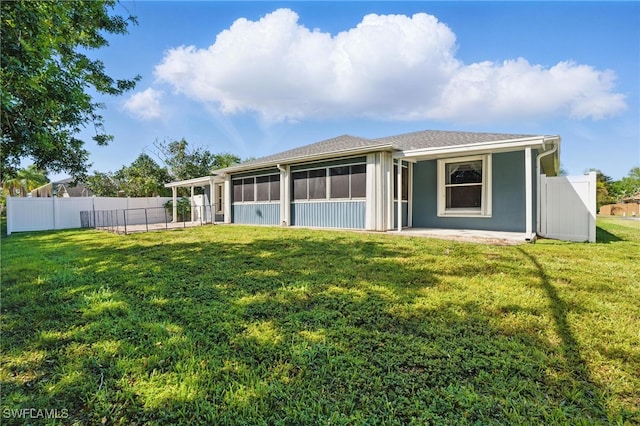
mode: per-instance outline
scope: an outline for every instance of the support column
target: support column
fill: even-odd
[[[209,201],[210,215],[211,223],[215,223],[215,187],[214,180],[213,176],[211,176],[209,182],[210,187],[209,196]],[[205,211],[206,214],[206,207],[207,209],[206,205],[204,209]]]
[[[530,239],[533,233],[532,223],[533,211],[533,194],[532,171],[532,151],[531,147],[526,147],[524,159],[525,163],[525,211],[525,238]]]
[[[224,203],[224,223],[232,223],[232,183],[230,175],[225,175],[223,205]]]
[[[172,187],[172,222],[175,223],[177,222],[177,187]]]
[[[194,187],[193,184],[190,188],[190,192],[191,216],[191,222],[194,222],[195,212],[194,193]]]
[[[291,226],[290,220],[291,212],[291,190],[290,192],[291,185],[290,178],[291,174],[289,164],[279,168],[280,172],[280,220],[282,226]]]
[[[397,176],[396,174],[397,182],[397,212],[396,210],[397,218],[397,230],[398,232],[402,231],[402,160],[398,158],[397,171]]]

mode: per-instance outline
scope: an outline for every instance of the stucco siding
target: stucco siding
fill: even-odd
[[[364,229],[365,225],[365,200],[360,201],[342,201],[320,202],[297,202],[291,204],[291,224],[297,226],[360,229]]]
[[[280,225],[280,203],[249,203],[245,204],[237,203],[232,205],[232,222],[240,224],[267,225]]]
[[[433,160],[418,162],[414,165],[413,182],[413,227],[491,230],[513,232],[525,232],[525,176],[524,155],[523,151],[492,154],[492,217],[438,217],[437,200],[437,161]]]

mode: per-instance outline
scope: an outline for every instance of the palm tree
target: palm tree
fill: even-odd
[[[34,165],[29,165],[28,167],[18,170],[15,177],[2,182],[3,195],[20,196],[26,196],[28,192],[48,182],[48,178],[46,176],[45,171],[39,169]]]

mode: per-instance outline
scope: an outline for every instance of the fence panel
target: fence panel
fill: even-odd
[[[543,236],[568,241],[584,241],[595,242],[596,238],[596,173],[583,176],[573,176],[547,177],[542,174],[541,183],[541,229]]]
[[[7,233],[45,230],[79,228],[83,226],[83,220],[88,224],[95,224],[95,211],[124,211],[132,208],[141,209],[130,213],[131,224],[160,223],[165,221],[164,204],[173,198],[169,197],[121,198],[104,197],[44,198],[34,197],[30,198],[12,197],[7,197]],[[85,217],[81,220],[81,211],[89,212]],[[145,218],[145,208],[151,209],[147,213]],[[120,221],[125,219],[121,216]],[[108,220],[104,218],[100,220]]]
[[[9,235],[13,232],[35,231],[49,229],[54,229],[55,225],[54,218],[54,198],[18,198],[7,196],[7,234]]]

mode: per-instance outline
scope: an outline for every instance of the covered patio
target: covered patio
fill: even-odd
[[[177,222],[178,212],[178,188],[189,188],[190,195],[189,198],[191,209],[191,222],[204,222],[209,223],[224,222],[224,178],[219,176],[211,175],[187,180],[172,182],[165,184],[165,187],[172,189],[172,205],[173,209],[172,214],[173,222]],[[196,188],[202,188],[202,194],[195,195]]]

